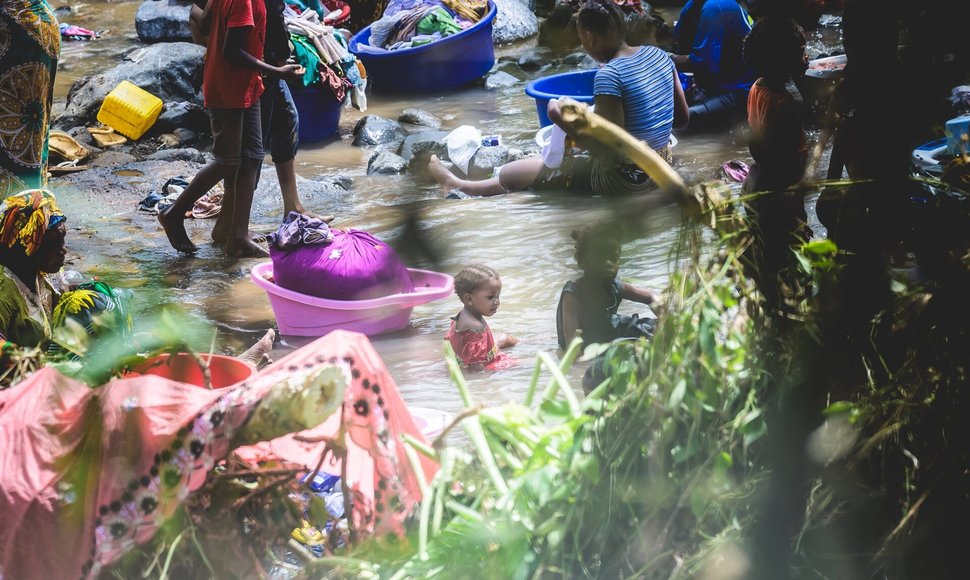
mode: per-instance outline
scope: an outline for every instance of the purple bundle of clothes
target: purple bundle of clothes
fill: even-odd
[[[268,237],[275,281],[280,287],[316,297],[338,300],[360,300],[413,291],[413,283],[409,272],[394,250],[364,231],[331,229],[324,221],[291,211],[280,228]]]

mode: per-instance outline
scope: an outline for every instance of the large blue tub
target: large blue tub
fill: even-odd
[[[366,68],[368,78],[375,91],[407,93],[435,92],[460,88],[482,77],[491,69],[495,62],[492,26],[497,12],[495,4],[489,0],[487,14],[478,22],[468,29],[429,44],[413,48],[396,50],[378,54],[360,51],[358,46],[369,44],[371,27],[366,27],[350,39],[349,51],[356,55]]]
[[[299,139],[301,143],[320,141],[331,137],[337,133],[343,105],[334,98],[328,89],[324,89],[319,85],[307,87],[296,87],[289,85],[299,116]]]
[[[540,125],[544,127],[552,124],[546,113],[549,101],[560,97],[567,96],[577,101],[593,105],[594,100],[593,89],[596,69],[557,74],[540,78],[529,82],[526,86],[525,93],[536,100],[537,113],[540,121]]]

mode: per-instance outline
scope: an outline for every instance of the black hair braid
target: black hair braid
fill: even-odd
[[[624,18],[618,7],[610,0],[589,0],[580,7],[576,16],[578,25],[596,34],[607,35],[612,32],[623,35],[624,31]]]

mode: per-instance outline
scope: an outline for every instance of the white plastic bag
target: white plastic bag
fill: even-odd
[[[455,129],[444,138],[444,143],[446,144],[450,161],[460,168],[463,173],[467,176],[469,162],[481,145],[482,136],[479,130],[472,126],[464,125]]]

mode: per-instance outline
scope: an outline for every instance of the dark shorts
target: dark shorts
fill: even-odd
[[[239,165],[242,158],[258,160],[262,160],[264,156],[262,144],[262,140],[260,104],[257,102],[247,109],[209,109],[213,139],[213,154],[216,164],[234,166]]]
[[[295,158],[299,143],[298,131],[299,123],[298,111],[287,83],[282,80],[264,79],[265,90],[261,98],[263,149],[270,152],[274,163],[280,163],[289,161]]]

